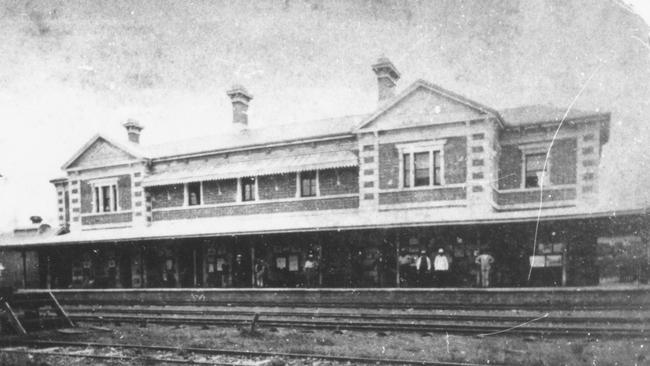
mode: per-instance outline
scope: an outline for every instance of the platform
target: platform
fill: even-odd
[[[500,288],[478,289],[459,288],[413,289],[395,288],[299,289],[273,288],[253,289],[249,288],[205,289],[194,288],[152,289],[73,289],[51,290],[63,305],[164,305],[247,306],[280,306],[390,308],[467,309],[564,309],[568,310],[591,309],[625,309],[644,310],[650,307],[650,286],[640,286],[611,288],[605,287],[520,288]],[[21,293],[41,292],[47,290],[20,290]]]

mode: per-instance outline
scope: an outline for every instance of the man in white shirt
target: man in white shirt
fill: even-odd
[[[441,286],[445,286],[447,283],[447,274],[449,270],[449,261],[442,248],[440,248],[437,255],[435,256],[433,265],[434,269],[434,273],[437,279],[438,284]]]
[[[489,287],[490,283],[489,278],[490,280],[490,273],[491,267],[494,262],[494,258],[490,255],[485,252],[475,258],[475,263],[479,265],[479,271],[481,279],[481,287]]]

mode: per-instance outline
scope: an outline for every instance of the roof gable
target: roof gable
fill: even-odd
[[[385,130],[420,125],[436,124],[470,119],[486,115],[490,115],[500,119],[498,112],[488,107],[431,83],[422,80],[418,80],[401,93],[380,107],[377,111],[362,122],[356,129]]]
[[[96,135],[87,143],[68,161],[63,165],[62,169],[76,169],[89,167],[107,166],[141,158],[142,156],[132,148],[117,143],[101,135]]]

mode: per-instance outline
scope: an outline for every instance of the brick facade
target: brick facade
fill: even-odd
[[[496,204],[501,205],[526,204],[539,203],[541,197],[543,203],[548,202],[574,200],[576,197],[576,188],[566,188],[554,189],[551,187],[545,188],[543,192],[540,196],[540,189],[528,189],[524,191],[502,192],[498,192],[496,196]]]
[[[132,222],[132,212],[125,212],[123,213],[111,213],[96,215],[82,216],[81,221],[83,225],[99,225],[112,224]]]
[[[445,138],[446,142],[444,146],[444,176],[446,184],[465,183],[467,175],[467,139],[463,136]],[[391,189],[398,188],[401,172],[399,172],[400,160],[399,151],[395,143],[379,144],[379,189]]]
[[[151,187],[147,189],[151,195],[152,207],[153,209],[171,207],[181,207],[184,203],[184,186],[181,184],[174,184],[176,185],[159,186],[155,187]]]
[[[326,210],[346,209],[357,208],[359,204],[359,197],[333,197],[330,198],[269,202],[250,204],[242,204],[225,206],[200,207],[175,210],[153,211],[153,221],[165,220],[186,219],[209,217],[226,216],[247,215],[286,212]]]
[[[258,185],[259,199],[264,200],[282,199],[296,197],[297,188],[296,181],[296,173],[288,173],[286,174],[281,174],[258,177]]]
[[[319,171],[319,178],[320,192],[321,196],[324,196],[359,193],[358,170],[356,167],[352,168],[328,169]]]
[[[218,204],[232,202],[237,202],[237,179],[227,179],[229,180],[207,181],[203,181],[203,202],[206,204]],[[182,200],[180,205],[182,205]]]
[[[410,203],[428,202],[443,201],[462,200],[466,198],[466,189],[462,187],[443,188],[445,187],[422,190],[409,190],[390,192],[381,192],[379,195],[379,204],[384,205]]]

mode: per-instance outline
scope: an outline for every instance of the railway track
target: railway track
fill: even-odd
[[[161,315],[204,316],[236,316],[251,317],[256,314],[266,317],[283,317],[353,319],[407,321],[463,321],[486,322],[510,322],[519,323],[531,320],[530,316],[479,315],[473,314],[441,314],[403,313],[399,314],[391,313],[382,314],[376,313],[364,313],[308,311],[245,310],[183,309],[157,308],[106,308],[100,309],[93,307],[71,307],[66,310],[72,314],[83,314],[94,313],[117,314]],[[585,324],[608,323],[621,324],[625,323],[650,324],[650,317],[644,316],[623,317],[601,316],[548,316],[538,319],[537,323],[576,323]]]
[[[7,345],[15,348],[0,348],[0,352],[23,354],[46,357],[64,357],[122,361],[169,363],[174,364],[239,366],[246,365],[242,360],[252,360],[261,358],[300,359],[320,360],[345,364],[395,365],[448,366],[479,366],[496,365],[492,362],[483,364],[455,362],[377,358],[315,354],[268,352],[245,351],[230,349],[224,349],[158,346],[104,343],[25,340],[16,340]],[[165,352],[167,357],[155,357],[148,355],[128,355],[122,354],[114,355],[71,352],[71,349],[113,350],[117,349],[152,353],[157,352]],[[192,359],[196,356],[228,356],[241,358],[237,361],[202,360]],[[58,352],[53,352],[51,348],[64,349]],[[29,347],[32,349],[15,349],[19,347]],[[43,352],[43,348],[49,349]]]
[[[92,312],[74,308],[69,310],[71,318],[78,322],[156,324],[200,326],[248,326],[252,323],[251,316],[255,317],[256,326],[268,328],[284,328],[368,331],[436,333],[444,333],[468,335],[482,335],[507,332],[508,334],[525,335],[588,337],[628,337],[641,338],[649,336],[646,330],[647,318],[642,321],[617,318],[581,317],[577,318],[544,316],[536,318],[519,316],[475,315],[458,316],[439,314],[368,314],[297,312],[271,312],[200,310],[176,309],[113,309]]]

